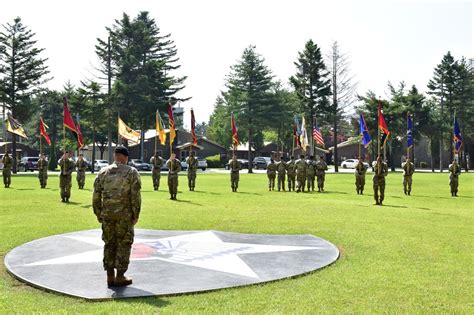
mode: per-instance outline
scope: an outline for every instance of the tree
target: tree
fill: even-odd
[[[222,145],[226,148],[230,148],[232,144],[231,137],[231,126],[230,111],[222,97],[217,97],[214,107],[214,110],[210,117],[206,133],[207,138],[216,142]],[[240,137],[240,131],[239,134]]]
[[[0,32],[0,99],[18,120],[25,121],[30,118],[34,110],[29,101],[32,95],[38,93],[42,84],[50,79],[44,78],[50,73],[46,64],[47,59],[40,58],[40,54],[44,49],[35,47],[37,42],[34,38],[35,34],[22,23],[21,19],[17,16],[12,24],[2,25],[4,30]],[[16,173],[16,141],[17,137],[13,136],[12,146],[13,154],[13,172]]]
[[[334,41],[331,47],[330,53],[328,57],[329,72],[331,75],[332,105],[330,109],[331,117],[333,124],[333,139],[334,149],[333,153],[334,159],[335,172],[338,172],[338,155],[337,136],[339,132],[338,123],[344,116],[344,110],[353,104],[355,100],[355,94],[356,85],[353,81],[353,77],[350,73],[350,62],[347,54],[341,52],[337,41]]]
[[[208,126],[206,122],[201,122],[203,123],[197,123],[195,127],[195,131],[197,136],[202,137],[204,137],[206,134]]]

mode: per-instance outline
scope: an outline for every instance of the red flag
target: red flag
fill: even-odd
[[[175,123],[173,115],[173,110],[170,102],[168,109],[169,122],[170,136],[170,145],[173,143],[176,135],[175,127]]]
[[[231,113],[231,117],[232,135],[232,142],[234,147],[238,146],[239,142],[238,135],[238,130],[235,123],[234,115],[235,114]]]
[[[64,116],[63,121],[64,126],[69,129],[74,133],[77,135],[78,131],[69,111],[68,106],[67,97],[64,97],[63,100],[64,105],[63,108],[64,108],[63,112]]]
[[[79,119],[77,119],[76,130],[77,128],[77,135],[78,149],[80,149],[85,146],[84,145],[83,137],[79,122]]]
[[[44,122],[42,117],[40,117],[40,122],[39,127],[40,135],[43,136],[48,145],[51,145],[51,141],[48,134],[46,130],[47,127],[45,123]]]
[[[195,131],[195,118],[193,109],[191,109],[191,128],[192,140],[194,145],[197,145],[197,137]]]
[[[381,108],[381,104],[379,100],[378,107],[378,126],[380,130],[382,133],[382,143],[383,141],[382,147],[386,145],[385,144],[390,134],[390,132],[384,119],[383,114]]]

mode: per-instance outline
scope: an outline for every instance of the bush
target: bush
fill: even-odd
[[[421,161],[420,164],[420,168],[427,168],[428,167],[428,163],[423,161]]]
[[[220,160],[220,156],[218,153],[217,155],[206,157],[207,162],[208,166],[208,168],[223,168],[225,163]]]

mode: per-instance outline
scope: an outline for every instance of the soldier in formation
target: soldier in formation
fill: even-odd
[[[355,183],[357,194],[363,194],[363,192],[365,184],[365,176],[367,171],[367,167],[363,162],[360,158],[355,168],[355,179],[356,179]]]
[[[316,172],[318,188],[318,192],[322,192],[324,191],[325,173],[328,169],[327,165],[324,160],[324,158],[325,157],[321,156],[319,161],[316,164]]]
[[[128,159],[128,151],[125,147],[119,146],[115,148],[114,157],[114,163],[102,169],[98,174],[94,183],[93,202],[93,210],[98,220],[102,225],[102,239],[104,242],[104,252],[103,265],[107,275],[107,284],[110,286],[124,286],[132,284],[133,279],[125,276],[129,264],[132,244],[134,239],[134,225],[138,222],[141,206],[141,183],[140,176],[136,169],[127,165]]]
[[[75,165],[77,173],[76,175],[76,179],[78,184],[79,189],[83,189],[84,187],[86,175],[87,163],[84,159],[82,154],[80,154],[77,161]]]
[[[458,187],[459,181],[459,177],[461,173],[461,168],[456,159],[454,159],[453,163],[449,165],[450,180],[449,180],[451,191],[451,195],[457,197]]]
[[[294,157],[295,156],[291,156],[290,161],[288,161],[286,165],[288,177],[288,187],[289,191],[295,191],[296,187],[296,163]]]
[[[307,161],[307,188],[308,192],[313,191],[314,191],[315,178],[316,170],[316,164],[314,160],[314,156],[310,156],[308,160]]]
[[[381,156],[378,156],[374,167],[373,184],[375,204],[378,205],[382,205],[383,199],[384,201],[385,181],[385,177],[387,176],[388,172],[388,167],[386,163],[382,161],[382,160]]]
[[[277,163],[277,168],[278,176],[277,174],[278,186],[278,191],[282,190],[285,191],[285,181],[287,166],[287,165],[280,157],[280,160],[278,164]]]
[[[2,173],[4,185],[5,188],[9,188],[11,183],[11,171],[13,164],[13,160],[11,156],[10,157],[9,152],[6,152],[2,159],[3,168]]]
[[[237,192],[239,180],[240,163],[238,162],[235,154],[233,154],[233,156],[231,160],[229,162],[230,178],[231,182],[231,187],[233,192]]]
[[[46,158],[45,157],[44,153],[41,153],[38,162],[38,176],[41,188],[43,189],[46,188],[48,175],[47,173],[48,167],[48,162]]]
[[[297,189],[297,193],[302,192],[304,192],[305,188],[305,183],[307,175],[307,164],[304,158],[304,155],[300,155],[300,159],[296,161],[296,171]]]
[[[194,191],[197,173],[198,165],[198,161],[196,157],[195,158],[195,153],[196,152],[192,151],[186,161],[188,166],[187,172],[189,191]]]
[[[160,157],[158,152],[155,152],[155,155],[151,157],[150,162],[152,166],[152,179],[155,192],[159,189],[161,174],[161,169],[163,165],[163,159]]]
[[[181,170],[181,165],[180,161],[176,159],[176,155],[175,153],[171,153],[171,157],[170,158],[167,162],[168,174],[168,184],[170,196],[171,201],[172,200],[176,200],[176,198],[178,190],[178,179],[179,175],[178,175]]]
[[[413,163],[411,162],[409,158],[407,158],[405,162],[402,164],[403,172],[403,180],[404,194],[406,195],[410,195],[412,186],[412,176],[414,172],[415,168]]]
[[[74,170],[75,165],[70,156],[70,152],[65,152],[59,162],[60,170],[59,178],[60,194],[62,202],[69,202],[71,192],[72,180],[72,173]]]
[[[269,191],[273,191],[274,190],[277,167],[272,157],[270,160],[270,163],[267,167],[267,175],[269,182]]]

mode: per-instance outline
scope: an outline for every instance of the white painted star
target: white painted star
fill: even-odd
[[[235,243],[223,242],[213,231],[206,231],[156,239],[149,239],[135,238],[134,245],[131,257],[131,261],[153,260],[157,260],[197,267],[217,271],[253,278],[259,279],[258,275],[239,257],[239,254],[243,254],[313,250],[323,248],[321,247],[285,246],[275,245],[265,245],[246,243]],[[27,264],[24,266],[54,265],[101,262],[103,257],[103,241],[98,237],[76,236],[65,236],[68,238],[94,245],[100,246],[100,249],[85,252]],[[146,257],[141,257],[135,254],[139,251],[140,246],[145,246],[147,250],[153,251],[153,255]]]

